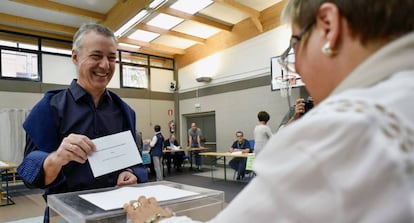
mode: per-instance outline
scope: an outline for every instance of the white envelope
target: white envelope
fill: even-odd
[[[88,156],[89,163],[91,167],[94,177],[98,177],[103,175],[109,173],[132,166],[137,164],[142,163],[142,159],[139,153],[133,137],[131,131],[126,131],[110,135],[98,138],[92,140],[96,147],[96,151],[92,155]]]

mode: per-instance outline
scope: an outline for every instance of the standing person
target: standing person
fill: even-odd
[[[232,152],[250,153],[252,150],[250,146],[250,144],[248,140],[244,139],[244,135],[242,131],[238,131],[237,130],[236,135],[237,140],[233,142],[232,146],[229,148],[229,152],[234,153]],[[236,171],[237,171],[237,180],[241,180],[244,178],[245,174],[245,170],[246,166],[247,158],[241,157],[235,157],[229,162],[229,166]]]
[[[294,49],[296,71],[300,74],[315,102],[316,106],[301,118],[282,129],[272,137],[255,161],[254,171],[258,174],[224,210],[209,222],[218,223],[237,222],[241,223],[262,222],[373,222],[378,223],[401,222],[413,222],[414,216],[413,200],[414,132],[413,106],[409,99],[414,97],[414,64],[412,58],[414,54],[414,0],[389,1],[367,0],[288,0],[282,13],[283,18],[292,23],[292,36],[289,47],[281,57],[283,65],[289,52]],[[127,204],[125,208],[133,223],[139,223],[157,213],[163,216],[171,216],[171,211],[159,208],[156,201],[142,197],[138,200],[145,208],[134,208]],[[159,223],[193,222],[185,217],[164,218]]]
[[[162,163],[163,151],[164,145],[163,147],[164,142],[164,138],[161,132],[161,128],[160,125],[155,125],[154,128],[155,134],[152,139],[150,143],[150,153],[152,158],[152,162],[154,167],[154,169],[156,176],[156,180],[159,181],[163,180],[163,167]]]
[[[182,166],[183,161],[184,153],[183,151],[174,152],[174,150],[180,149],[180,147],[179,143],[176,139],[176,136],[172,133],[169,138],[164,143],[164,147],[167,151],[168,150],[172,152],[165,152],[164,157],[167,161],[167,169],[169,174],[171,171],[171,158],[173,161],[173,165],[177,172],[182,172],[181,168]]]
[[[190,148],[200,148],[201,146],[201,141],[202,133],[201,129],[197,127],[196,123],[192,123],[191,126],[191,127],[188,131],[188,139]],[[192,152],[195,158],[196,169],[197,171],[201,171],[201,164],[202,162],[200,154],[199,156],[199,151],[195,151],[193,152]]]
[[[103,26],[96,24],[87,24],[81,26],[73,38],[72,60],[77,70],[77,79],[74,79],[67,89],[49,91],[44,96],[34,107],[23,125],[27,135],[24,158],[17,171],[25,183],[33,187],[45,189],[44,198],[49,194],[53,194],[73,191],[134,184],[147,181],[147,173],[145,168],[137,167],[116,171],[94,179],[87,157],[97,150],[91,139],[130,130],[135,138],[135,112],[116,94],[106,89],[114,73],[115,69],[117,50],[117,42],[112,31]],[[45,212],[44,222],[49,222],[48,208]]]
[[[143,147],[143,145],[142,132],[138,132],[136,133],[136,137],[135,141],[139,151],[141,152],[139,153],[142,153]]]
[[[260,111],[257,116],[258,118],[259,124],[255,126],[254,131],[254,138],[255,142],[254,149],[255,154],[258,155],[259,153],[265,145],[272,135],[272,133],[270,128],[267,124],[267,123],[270,119],[270,115],[265,111]]]

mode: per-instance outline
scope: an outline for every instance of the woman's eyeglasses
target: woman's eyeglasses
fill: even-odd
[[[281,65],[283,69],[287,70],[285,71],[296,73],[295,66],[294,62],[290,61],[288,61],[288,57],[291,50],[294,49],[295,45],[300,41],[306,32],[308,32],[313,24],[313,22],[311,23],[309,23],[305,28],[300,31],[298,35],[292,35],[290,41],[288,48],[280,55],[277,61]]]

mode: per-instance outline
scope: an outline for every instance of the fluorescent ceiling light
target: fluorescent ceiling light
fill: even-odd
[[[169,7],[185,12],[190,14],[194,14],[203,9],[209,5],[213,3],[213,1],[209,0],[178,0],[178,1]]]
[[[155,0],[151,2],[148,7],[151,9],[154,9],[160,6],[164,3],[168,1],[166,0]]]
[[[118,37],[123,35],[146,16],[148,15],[148,11],[145,9],[143,9],[131,19],[115,32],[115,36]]]
[[[183,21],[184,19],[173,16],[168,15],[163,13],[158,14],[158,15],[148,22],[146,23],[149,25],[158,27],[169,30],[170,29],[174,27]]]
[[[149,42],[150,42],[159,36],[161,34],[146,31],[142,30],[136,30],[135,32],[128,36],[128,38],[129,38],[142,41]]]
[[[136,49],[140,49],[141,47],[137,45],[135,45],[124,43],[119,43],[118,45],[120,46],[132,48]]]

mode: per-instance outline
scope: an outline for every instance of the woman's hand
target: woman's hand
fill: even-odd
[[[132,200],[128,203],[124,204],[124,210],[126,211],[129,218],[133,223],[143,223],[147,222],[156,223],[161,219],[166,218],[173,216],[173,211],[167,208],[162,208],[156,200],[156,199],[152,197],[147,199],[145,196],[140,196],[138,200]]]

